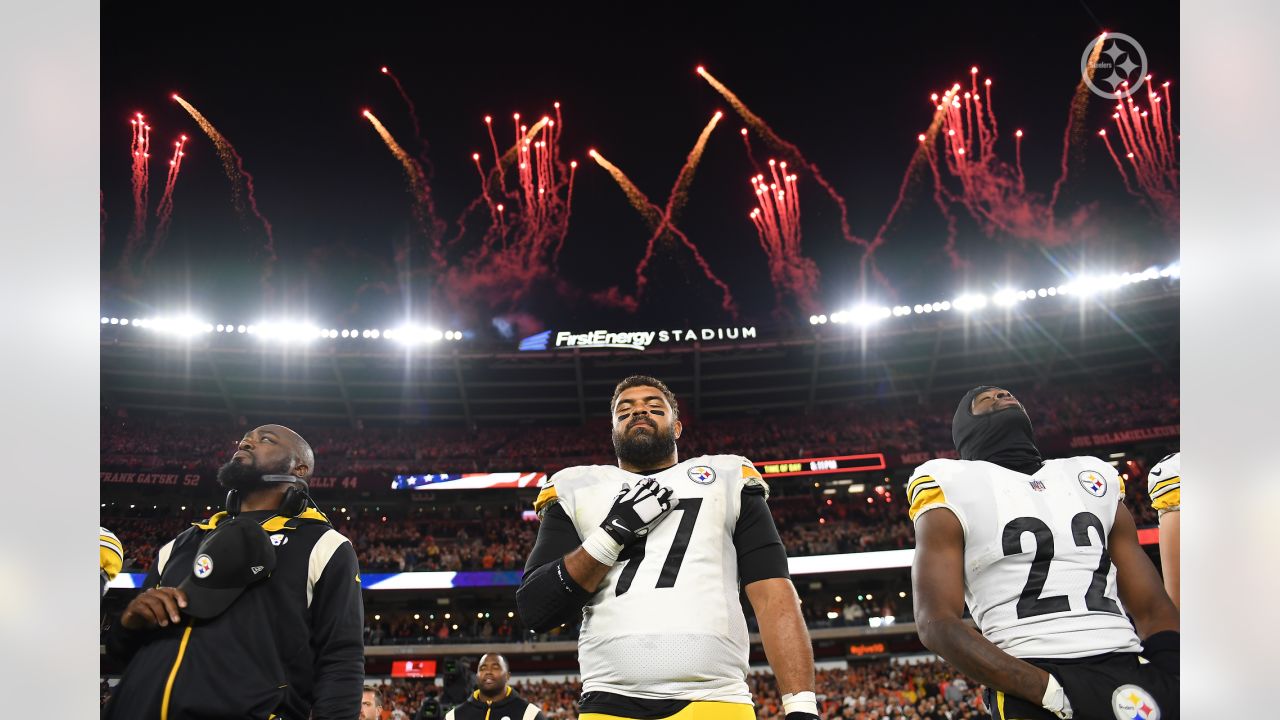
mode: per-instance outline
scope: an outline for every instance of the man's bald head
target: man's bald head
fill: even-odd
[[[305,480],[311,477],[314,470],[314,453],[308,442],[297,433],[286,426],[275,424],[268,424],[256,428],[249,436],[256,435],[260,438],[269,438],[273,435],[279,443],[290,450],[293,462],[293,467],[288,474],[293,474]]]

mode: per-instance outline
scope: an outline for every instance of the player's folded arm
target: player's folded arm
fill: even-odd
[[[546,632],[563,624],[576,622],[592,593],[578,585],[565,567],[564,557],[578,548],[582,543],[573,524],[560,503],[554,503],[542,510],[542,521],[534,547],[526,563],[524,577],[516,594],[517,608],[524,626],[535,632]]]

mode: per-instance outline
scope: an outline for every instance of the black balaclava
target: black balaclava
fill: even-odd
[[[971,409],[974,398],[979,394],[998,386],[979,386],[969,391],[962,399],[954,415],[952,433],[954,444],[962,460],[974,460],[985,461],[1025,474],[1033,474],[1043,466],[1043,459],[1034,443],[1034,434],[1030,419],[1022,407],[1011,407],[975,417]]]

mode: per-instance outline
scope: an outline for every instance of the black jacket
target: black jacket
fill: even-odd
[[[481,698],[477,689],[467,701],[451,710],[445,716],[445,720],[546,720],[545,716],[538,707],[525,700],[508,687],[504,698],[491,703]]]
[[[358,716],[363,683],[363,605],[356,554],[349,541],[335,530],[321,512],[310,508],[296,517],[279,517],[268,511],[242,513],[262,525],[276,547],[277,567],[270,577],[249,587],[222,615],[206,621],[184,617],[181,623],[148,631],[128,631],[116,622],[107,635],[107,653],[129,663],[103,714],[103,718],[174,720],[192,718],[254,718],[284,720],[350,720]],[[221,513],[188,529],[160,550],[142,590],[161,585],[175,587],[190,573],[199,543],[227,514]]]

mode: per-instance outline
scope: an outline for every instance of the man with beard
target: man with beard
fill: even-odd
[[[131,601],[107,635],[107,649],[114,658],[129,663],[104,713],[104,718],[276,718],[280,720],[347,720],[359,716],[363,676],[363,608],[357,559],[351,544],[311,502],[305,486],[315,467],[312,449],[300,435],[281,425],[263,425],[244,435],[230,461],[218,471],[218,481],[229,490],[226,510],[186,530],[160,549],[139,595]]]
[[[1054,718],[1134,718],[1170,720],[1179,716],[1179,616],[1151,562],[1139,544],[1133,519],[1125,505],[1123,480],[1109,463],[1090,456],[1043,460],[1035,445],[1031,422],[1022,404],[1005,389],[983,385],[966,393],[953,418],[953,439],[961,460],[934,459],[918,467],[908,484],[907,496],[918,539],[912,573],[917,627],[923,644],[987,687],[984,698],[994,720],[1050,720]],[[961,620],[967,604],[978,631]]]
[[[478,662],[476,674],[478,687],[465,702],[449,711],[445,716],[445,720],[495,720],[502,717],[511,720],[547,720],[539,707],[521,697],[509,686],[510,673],[506,658],[494,652],[482,656]]]
[[[753,700],[746,682],[749,646],[747,625],[738,596],[744,588],[759,624],[764,651],[775,673],[788,720],[817,719],[812,649],[789,572],[785,551],[767,506],[768,487],[750,461],[736,454],[703,456],[680,462],[675,445],[683,430],[675,396],[660,379],[632,375],[618,384],[611,402],[613,443],[619,465],[570,467],[553,475],[534,502],[542,522],[516,598],[521,618],[529,629],[541,633],[563,624],[582,622],[578,646],[583,692],[578,709],[583,720],[615,719],[746,720],[754,718]]]

